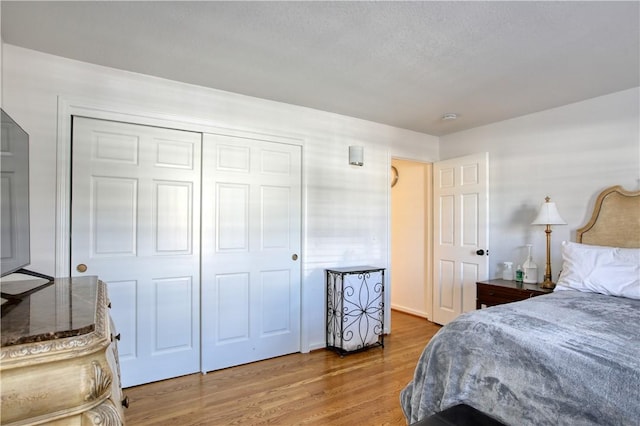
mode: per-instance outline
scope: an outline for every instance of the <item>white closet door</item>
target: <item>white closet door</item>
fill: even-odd
[[[77,117],[73,119],[72,210],[71,274],[96,275],[107,284],[113,308],[111,313],[121,338],[119,348],[122,384],[126,387],[200,371],[200,355],[199,300],[200,294],[200,222],[201,134],[197,133]]]
[[[203,140],[203,234],[202,259],[202,371],[214,370],[300,351],[300,299],[301,147],[290,145],[235,137],[204,134]]]
[[[439,324],[446,324],[462,313],[475,310],[476,302],[476,281],[488,278],[488,153],[481,153],[434,163],[434,256],[433,321]]]

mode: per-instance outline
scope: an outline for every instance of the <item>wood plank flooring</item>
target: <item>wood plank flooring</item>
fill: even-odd
[[[341,357],[332,351],[318,350],[308,354],[294,354],[204,374],[195,374],[123,390],[130,400],[130,407],[125,411],[128,426],[163,425],[192,426],[199,425],[406,425],[399,401],[400,390],[411,380],[418,358],[429,339],[439,330],[440,326],[420,318],[392,310],[392,332],[384,340],[385,346]]]

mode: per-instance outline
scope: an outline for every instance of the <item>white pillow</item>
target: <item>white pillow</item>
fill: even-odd
[[[563,252],[563,267],[555,290],[567,290],[571,289],[583,292],[591,292],[636,299],[640,299],[640,249],[630,248],[618,248],[580,244],[565,241],[562,248]]]

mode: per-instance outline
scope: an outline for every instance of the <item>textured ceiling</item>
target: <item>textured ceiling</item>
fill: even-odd
[[[640,2],[208,2],[56,2],[1,2],[2,36],[3,42],[73,59],[360,118],[435,135],[442,135],[634,87],[640,86]],[[443,113],[459,113],[458,121],[441,121]]]

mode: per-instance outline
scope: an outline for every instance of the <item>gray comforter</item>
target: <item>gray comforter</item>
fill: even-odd
[[[502,305],[465,314],[441,329],[426,347],[416,367],[414,378],[401,393],[401,402],[407,421],[411,423],[459,403],[466,403],[509,425],[640,425],[640,301],[597,294],[562,291],[520,302]]]

